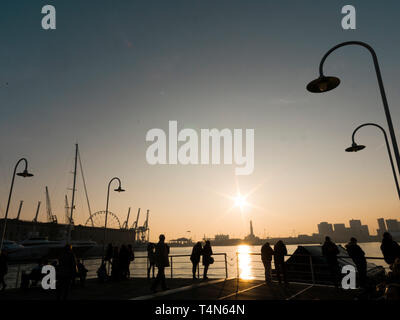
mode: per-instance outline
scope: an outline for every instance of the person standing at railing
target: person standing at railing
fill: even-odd
[[[190,259],[192,263],[192,272],[194,281],[196,278],[196,271],[199,264],[202,253],[202,246],[201,242],[197,242],[193,247]]]
[[[165,237],[162,233],[159,237],[159,241],[156,246],[155,251],[155,260],[158,271],[157,276],[151,287],[152,292],[156,292],[158,286],[160,282],[162,287],[163,291],[168,290],[168,289],[166,285],[165,272],[165,267],[169,267],[169,247],[165,242]]]
[[[274,249],[274,260],[275,268],[279,284],[281,284],[281,274],[283,275],[283,279],[285,284],[288,284],[287,277],[286,267],[285,262],[285,255],[287,255],[287,249],[285,245],[282,240],[279,240],[275,245],[273,251]]]
[[[360,287],[365,287],[367,278],[367,263],[364,252],[361,248],[357,243],[357,239],[353,237],[352,236],[349,243],[345,246],[348,254],[351,257],[355,264],[359,275]]]
[[[2,286],[2,291],[4,291],[6,289],[7,285],[4,279],[5,276],[8,272],[8,265],[7,252],[3,250],[0,255],[0,282]]]
[[[76,275],[77,271],[76,262],[76,258],[71,246],[72,245],[66,244],[64,247],[63,253],[60,258],[57,273],[57,282],[56,287],[57,295],[57,299],[67,299],[67,298],[71,284]]]
[[[128,279],[130,276],[130,263],[134,263],[133,262],[135,258],[135,256],[133,248],[131,244],[130,243],[127,247],[128,252],[127,275]]]
[[[334,282],[335,287],[338,288],[339,282],[339,266],[337,258],[338,253],[339,255],[339,250],[334,242],[331,241],[330,237],[327,236],[323,245],[322,246],[322,255],[326,257],[330,272]]]
[[[270,285],[272,281],[271,271],[271,267],[272,257],[274,254],[274,250],[273,250],[268,242],[267,242],[262,246],[261,251],[261,258],[264,266],[265,272],[265,280],[267,285]]]
[[[77,262],[77,275],[80,281],[81,286],[84,287],[88,271],[84,265],[82,260],[78,259]]]
[[[148,261],[149,265],[147,271],[147,278],[150,279],[150,273],[152,269],[152,277],[154,280],[155,276],[155,244],[149,242],[147,246]]]
[[[129,276],[130,255],[129,251],[126,245],[122,244],[120,248],[119,256],[120,272],[121,276],[123,279],[127,279]]]
[[[383,239],[380,247],[385,261],[391,268],[394,262],[395,262],[396,258],[400,258],[400,247],[397,242],[393,240],[391,235],[388,231],[383,234]]]
[[[212,256],[213,253],[210,242],[208,239],[205,243],[205,246],[204,246],[202,251],[203,259],[204,272],[203,279],[207,280],[208,279],[207,274],[209,267],[209,265],[214,263],[214,260]]]

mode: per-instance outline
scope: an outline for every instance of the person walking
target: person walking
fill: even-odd
[[[335,243],[331,241],[330,237],[327,236],[323,245],[322,246],[322,255],[326,257],[329,268],[335,287],[338,288],[339,282],[339,266],[337,258],[339,251]]]
[[[359,275],[360,287],[365,287],[366,282],[367,278],[367,263],[364,252],[361,248],[357,243],[357,239],[353,237],[352,237],[349,242],[345,247],[349,256],[351,257],[355,264]]]
[[[270,285],[272,280],[271,271],[271,265],[272,257],[274,254],[274,250],[273,250],[268,242],[267,242],[262,246],[261,251],[261,258],[264,266],[265,272],[265,280],[267,285]]]
[[[202,253],[202,246],[201,242],[197,242],[193,247],[190,259],[192,263],[192,272],[194,281],[196,278],[196,271],[199,264]]]
[[[63,253],[59,260],[58,268],[57,273],[57,299],[67,299],[70,287],[76,275],[77,271],[75,254],[73,253],[72,248],[70,244],[66,244],[64,247]]]
[[[3,250],[0,255],[0,282],[2,286],[2,291],[4,291],[6,289],[7,285],[4,278],[5,278],[5,276],[8,272],[8,261],[7,252]]]
[[[395,241],[393,240],[392,235],[388,232],[384,232],[382,242],[380,248],[382,252],[385,262],[391,267],[394,263],[396,259],[396,258],[400,258],[400,248],[399,244]]]
[[[161,282],[162,290],[168,290],[167,285],[166,287],[165,271],[165,267],[169,267],[169,247],[165,242],[165,237],[162,233],[159,237],[159,241],[156,246],[155,249],[155,263],[157,267],[158,271],[157,276],[151,287],[152,292],[156,292],[158,286]]]
[[[208,239],[205,243],[205,244],[202,251],[203,258],[202,263],[203,261],[204,270],[203,279],[207,280],[208,279],[207,274],[209,267],[209,265],[214,263],[214,260],[212,256],[213,252],[211,246],[211,244],[209,240]]]
[[[275,268],[279,284],[281,284],[281,273],[283,276],[283,280],[285,284],[288,284],[287,277],[287,272],[285,262],[285,255],[287,255],[287,249],[285,245],[282,240],[279,240],[275,245],[273,250],[274,252],[274,260]]]
[[[155,244],[153,243],[148,243],[147,248],[148,259],[147,278],[150,279],[150,274],[152,270],[152,277],[154,280],[155,276]]]

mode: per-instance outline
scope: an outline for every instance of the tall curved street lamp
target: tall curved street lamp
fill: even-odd
[[[104,251],[106,240],[107,221],[108,213],[109,200],[110,186],[113,181],[116,180],[118,181],[119,185],[117,189],[114,189],[114,191],[119,192],[124,192],[125,190],[121,188],[121,180],[117,177],[115,177],[111,179],[108,184],[107,197],[106,204],[106,208],[105,223],[104,230],[103,249],[103,258],[104,256]]]
[[[319,68],[319,78],[312,81],[307,85],[307,90],[313,93],[321,93],[329,91],[335,89],[340,83],[340,79],[336,77],[329,76],[325,76],[323,72],[323,66],[326,59],[332,52],[339,48],[346,46],[353,45],[357,45],[361,46],[365,48],[371,53],[374,65],[379,87],[386,117],[391,138],[394,153],[397,165],[398,171],[400,175],[400,155],[397,143],[392,121],[388,104],[384,87],[379,65],[377,56],[374,50],[371,46],[366,43],[358,41],[351,41],[347,42],[344,42],[337,45],[330,49],[323,57],[320,63]]]
[[[15,176],[17,175],[25,178],[27,177],[31,177],[34,175],[28,172],[28,162],[26,158],[22,158],[17,161],[17,162],[14,168],[10,190],[6,209],[4,221],[1,241],[0,248],[0,253],[2,250],[5,236],[8,214],[11,198],[14,185]],[[25,164],[25,168],[23,172],[16,173],[18,165],[22,162],[26,163]]]
[[[400,191],[398,181],[392,156],[389,143],[386,132],[383,127],[377,124],[373,123],[366,123],[359,126],[353,131],[352,138],[352,145],[346,149],[344,150],[347,152],[357,152],[366,148],[365,147],[364,145],[360,145],[355,142],[355,135],[359,129],[360,129],[367,126],[373,126],[379,128],[382,132],[384,136],[385,141],[390,162],[394,179],[395,181],[396,188],[399,199],[400,199]]]

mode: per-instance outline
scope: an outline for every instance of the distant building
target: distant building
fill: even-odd
[[[361,220],[351,220],[349,221],[350,227],[350,229],[354,229],[355,230],[360,229],[362,225]]]
[[[250,219],[250,234],[244,238],[244,240],[250,242],[250,243],[259,241],[260,239],[254,235],[253,227],[252,222]]]
[[[217,241],[224,241],[229,240],[229,235],[219,234],[220,235],[215,235],[215,236],[214,240]]]
[[[386,221],[387,231],[390,233],[396,232],[400,232],[400,222],[395,219],[387,219]]]
[[[387,228],[386,227],[384,218],[380,218],[376,220],[378,221],[378,226],[377,233],[379,238],[380,238],[384,235],[382,234],[387,231]]]
[[[318,231],[320,235],[325,236],[329,236],[333,234],[333,229],[332,224],[326,223],[328,222],[320,222],[322,223],[318,224]]]
[[[350,229],[346,227],[344,223],[340,223],[338,224],[334,224],[334,236],[336,241],[338,241],[342,242],[347,241],[349,237]]]
[[[369,238],[369,230],[367,225],[362,225],[361,220],[349,220],[350,228],[349,232],[351,237],[354,237],[361,241],[368,240]]]
[[[193,244],[192,239],[187,238],[183,237],[180,238],[169,240],[169,244],[173,246],[189,246]]]

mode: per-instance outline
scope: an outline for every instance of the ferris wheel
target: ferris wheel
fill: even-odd
[[[105,225],[105,221],[106,211],[97,211],[89,216],[85,223],[85,226],[98,227],[104,227]],[[117,229],[121,229],[121,224],[119,218],[113,213],[109,211],[108,210],[107,223],[107,228]]]

